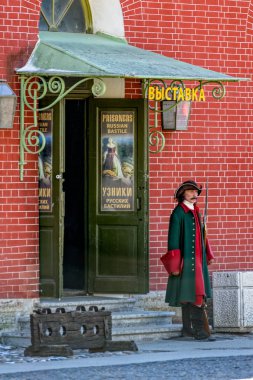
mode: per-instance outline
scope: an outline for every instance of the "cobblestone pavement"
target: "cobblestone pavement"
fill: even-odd
[[[116,352],[110,353],[112,352],[95,353],[91,353],[87,350],[74,350],[74,356],[72,357],[28,357],[24,356],[24,348],[17,348],[9,346],[4,345],[0,345],[0,374],[1,372],[1,364],[8,364],[13,365],[17,363],[35,363],[59,361],[63,361],[77,359],[82,359],[98,357],[106,357],[110,358],[112,356],[119,355],[119,356],[127,354],[134,354],[131,352],[126,353],[120,352]]]
[[[96,380],[107,380],[111,379],[124,380],[142,379],[157,380],[178,380],[182,379],[189,380],[218,380],[253,379],[253,360],[252,356],[242,356],[238,357],[211,358],[193,359],[189,359],[161,362],[156,362],[137,364],[96,367],[63,369],[53,370],[33,371],[28,373],[0,374],[0,380],[53,380],[51,378],[63,380],[83,380],[87,379]]]
[[[0,380],[53,380],[87,380],[107,380],[111,379],[124,380],[146,379],[151,380],[182,380],[226,380],[253,379],[253,334],[244,336],[226,335],[216,336],[216,342],[187,342],[180,339],[164,340],[148,343],[140,343],[138,352],[115,352],[91,353],[87,350],[74,350],[74,356],[70,358],[58,357],[24,357],[24,349],[4,345],[0,345]]]

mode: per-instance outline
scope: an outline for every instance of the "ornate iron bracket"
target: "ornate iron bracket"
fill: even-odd
[[[43,111],[52,107],[56,104],[68,94],[81,84],[85,82],[93,79],[94,83],[91,89],[94,96],[102,96],[105,92],[106,88],[105,84],[101,78],[93,77],[95,78],[85,78],[77,82],[66,90],[65,80],[61,77],[56,77],[45,78],[41,76],[34,76],[28,77],[22,76],[21,81],[20,117],[20,180],[23,181],[24,176],[25,156],[25,152],[33,154],[39,154],[44,149],[46,142],[45,136],[38,128],[38,111]],[[54,101],[45,107],[39,108],[39,101],[49,94],[55,95]],[[25,124],[25,109],[26,107],[33,112],[33,123],[27,126]]]
[[[33,76],[29,77],[21,76],[20,122],[20,179],[23,180],[24,176],[25,156],[25,152],[33,154],[38,154],[44,149],[46,142],[44,134],[38,128],[38,111],[43,111],[52,107],[56,104],[68,94],[81,84],[90,80],[95,80],[91,90],[94,96],[100,96],[104,94],[106,89],[105,84],[101,78],[83,78],[67,89],[63,78],[56,76],[48,78],[40,76]],[[154,113],[153,118],[153,124],[149,126],[149,151],[152,153],[159,153],[164,149],[165,143],[165,137],[159,126],[158,116],[163,112],[168,111],[177,106],[180,100],[169,107],[164,109],[160,109],[160,100],[149,100],[149,112]],[[171,88],[185,89],[185,83],[181,80],[174,80],[168,84],[166,81],[157,79],[144,80],[143,93],[145,98],[148,98],[148,93],[151,86],[156,86],[159,90]],[[215,85],[212,91],[213,98],[219,100],[225,96],[225,88],[221,81],[197,81],[198,85],[194,87],[194,90],[200,90],[207,85]],[[48,94],[55,95],[54,101],[45,107],[39,108],[39,102]],[[32,124],[26,126],[25,121],[25,108],[33,112],[33,120]]]
[[[153,86],[157,87],[162,95],[162,89],[166,90],[170,88],[176,88],[181,89],[184,91],[186,87],[183,80],[174,80],[168,84],[165,80],[153,79],[149,80],[145,80],[143,88],[144,97],[147,98],[149,102],[149,109],[150,113],[154,112],[154,117],[152,118],[149,117],[149,123],[151,118],[153,121],[153,125],[148,125],[149,131],[149,143],[150,147],[149,151],[152,153],[157,153],[161,152],[164,148],[165,144],[165,137],[163,133],[160,129],[158,121],[158,115],[162,113],[170,110],[177,106],[182,100],[179,100],[173,103],[170,107],[163,109],[160,108],[160,101],[164,99],[156,100],[152,100],[148,99],[149,87]],[[222,82],[218,81],[197,81],[198,85],[192,88],[194,91],[203,89],[204,86],[209,85],[214,85],[212,91],[212,95],[214,99],[219,100],[223,98],[226,93],[225,88]]]

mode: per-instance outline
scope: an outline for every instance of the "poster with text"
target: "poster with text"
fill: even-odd
[[[135,164],[134,149],[134,135],[135,115],[134,111],[121,110],[101,111],[101,155],[102,159],[101,182],[101,211],[134,211],[134,169]]]
[[[47,143],[41,153],[40,151],[38,164],[39,166],[39,208],[40,212],[52,212],[52,160],[53,126],[53,110],[50,110],[39,112],[38,119],[38,123],[39,129],[43,134]]]

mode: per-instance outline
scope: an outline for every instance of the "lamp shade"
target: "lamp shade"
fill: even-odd
[[[9,129],[13,127],[13,121],[15,113],[16,108],[17,98],[15,94],[8,84],[4,81],[0,81],[0,129]]]
[[[187,130],[188,126],[188,121],[190,116],[191,106],[191,101],[181,101],[177,103],[176,101],[163,101],[162,104],[162,126],[163,130]]]

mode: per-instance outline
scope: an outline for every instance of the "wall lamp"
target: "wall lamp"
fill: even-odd
[[[166,101],[162,101],[162,129],[165,130],[187,130],[188,126],[188,122],[190,115],[191,105],[191,101],[181,101],[177,103],[176,101],[168,101],[164,100]]]
[[[5,80],[0,80],[0,129],[9,129],[13,128],[13,121],[16,109],[17,100],[17,96],[6,82]]]

